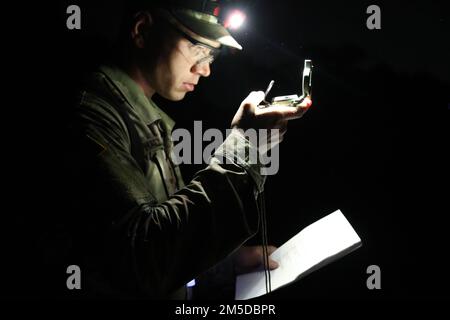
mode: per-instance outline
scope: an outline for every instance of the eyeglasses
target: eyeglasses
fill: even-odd
[[[186,57],[191,62],[196,64],[194,65],[201,65],[206,63],[210,65],[217,58],[220,53],[220,49],[211,47],[212,46],[207,45],[196,40],[172,25],[170,25],[174,31],[176,31],[180,36],[188,41],[187,49],[190,58]]]
[[[160,11],[162,21],[180,36],[185,39],[189,41],[188,45],[186,50],[189,56],[189,57],[181,51],[185,58],[191,63],[195,63],[196,66],[201,65],[206,63],[209,65],[215,60],[220,53],[220,49],[212,47],[201,42],[193,38],[188,34],[180,29],[177,25],[178,23],[171,15],[164,11]]]
[[[219,50],[198,42],[194,42],[186,37],[189,42],[188,46],[189,54],[192,59],[195,63],[197,65],[201,65],[206,63],[208,64],[212,64],[212,63],[217,57],[220,51]]]

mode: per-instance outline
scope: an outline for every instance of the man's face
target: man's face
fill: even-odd
[[[208,55],[209,49],[204,48],[203,52],[195,51],[192,42],[175,32],[168,32],[159,54],[157,58],[156,63],[149,61],[146,67],[150,70],[146,74],[147,81],[152,89],[161,96],[172,101],[178,101],[183,99],[186,93],[194,90],[199,81],[200,77],[206,77],[210,75],[210,66],[208,61],[198,64],[197,63],[199,57]]]

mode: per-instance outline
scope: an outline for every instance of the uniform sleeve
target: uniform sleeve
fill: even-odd
[[[233,131],[224,142],[225,148],[219,149],[207,168],[197,173],[191,182],[164,202],[156,202],[139,166],[130,154],[130,141],[126,128],[118,115],[107,108],[100,110],[86,108],[79,112],[72,133],[72,155],[69,160],[78,197],[86,202],[85,214],[79,218],[81,226],[86,226],[85,237],[90,244],[88,250],[101,252],[97,256],[108,276],[116,285],[138,290],[157,297],[164,297],[222,260],[258,231],[259,219],[254,190],[260,190],[263,182],[259,174],[259,165],[243,161],[235,161],[236,157],[251,151],[252,145],[238,132]],[[230,159],[224,163],[219,158],[223,156]]]

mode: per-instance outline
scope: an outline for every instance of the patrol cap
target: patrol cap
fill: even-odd
[[[213,46],[211,40],[218,42],[222,45],[242,50],[242,46],[235,40],[227,29],[223,26],[219,20],[219,15],[221,8],[218,0],[167,0],[163,1],[157,0],[147,0],[149,4],[162,9],[160,12],[166,19],[180,31],[197,40],[208,45]]]
[[[183,25],[202,37],[209,39],[215,40],[223,45],[242,50],[242,46],[232,37],[230,33],[219,21],[218,16],[220,11],[220,7],[217,1],[213,0],[187,0],[183,1],[173,1],[176,2],[181,3],[181,5],[174,3],[169,12]]]

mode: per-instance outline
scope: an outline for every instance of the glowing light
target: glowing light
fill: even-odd
[[[237,29],[241,27],[244,22],[246,17],[244,13],[238,10],[233,10],[229,15],[224,24],[225,26],[226,27],[232,29]]]

